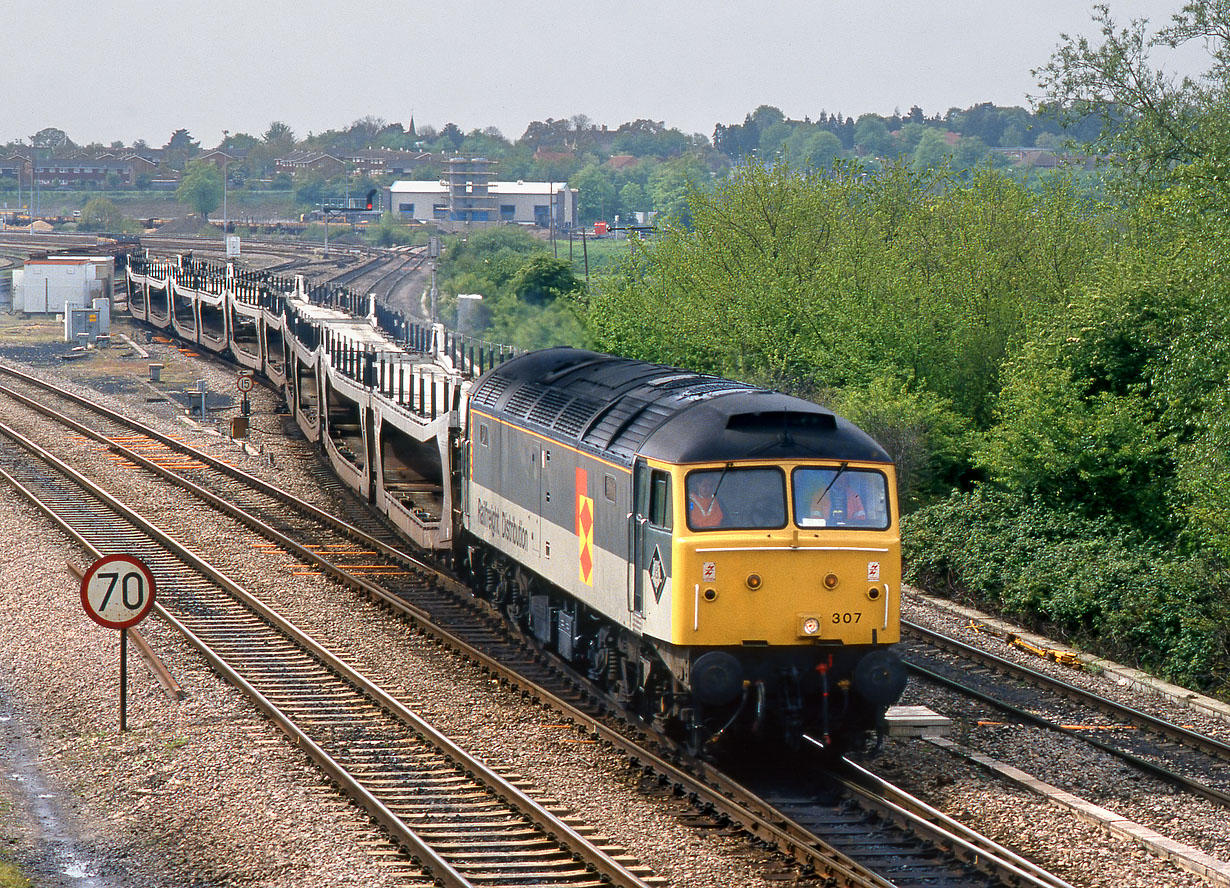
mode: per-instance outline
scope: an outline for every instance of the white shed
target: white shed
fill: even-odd
[[[114,261],[111,257],[57,256],[40,259],[27,260],[23,269],[15,272],[13,282],[13,308],[15,312],[60,314],[71,308],[85,308],[93,305],[96,299],[112,300],[113,293]]]

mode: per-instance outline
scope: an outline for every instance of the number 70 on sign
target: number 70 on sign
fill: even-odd
[[[125,629],[138,623],[148,614],[154,603],[155,585],[153,574],[138,557],[126,554],[116,554],[99,559],[84,574],[81,587],[81,600],[87,615],[98,624],[110,628]]]

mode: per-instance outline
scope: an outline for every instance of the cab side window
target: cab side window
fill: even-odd
[[[672,517],[670,487],[670,473],[659,470],[653,470],[651,474],[651,483],[649,510],[648,516],[650,523],[658,527],[668,530],[672,528]]]

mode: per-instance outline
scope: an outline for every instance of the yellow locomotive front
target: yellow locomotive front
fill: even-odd
[[[874,645],[893,643],[899,640],[900,542],[896,519],[895,486],[891,465],[799,463],[717,465],[693,467],[680,479],[675,501],[682,504],[675,541],[673,580],[678,594],[674,602],[672,644],[689,646]]]
[[[904,688],[905,671],[890,646],[899,640],[901,561],[895,477],[891,463],[811,460],[748,461],[673,467],[672,635],[669,641],[677,676],[689,686],[693,722],[706,724],[716,740],[733,730],[796,738],[803,730],[840,745],[874,727]]]

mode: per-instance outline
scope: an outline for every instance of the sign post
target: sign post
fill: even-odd
[[[246,416],[250,415],[250,407],[248,399],[248,394],[252,389],[254,384],[251,372],[247,373],[240,373],[236,382],[236,387],[242,396],[241,401],[241,415]]]
[[[141,621],[153,607],[156,592],[153,574],[145,563],[135,556],[126,554],[115,554],[99,559],[84,574],[81,586],[81,600],[87,615],[99,625],[120,630],[120,731],[126,731],[127,663],[127,629]]]

